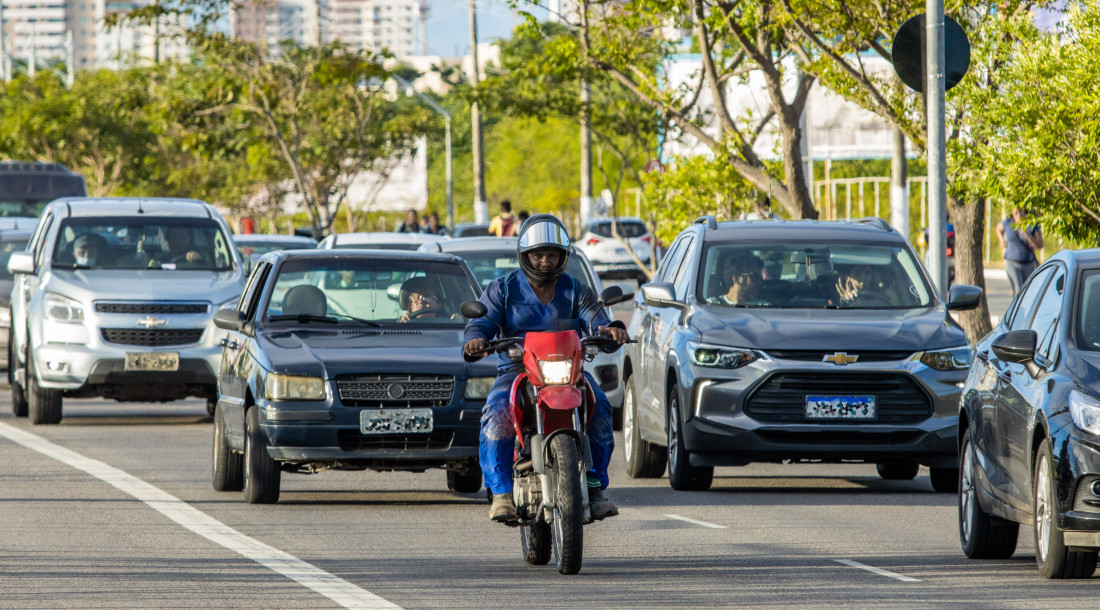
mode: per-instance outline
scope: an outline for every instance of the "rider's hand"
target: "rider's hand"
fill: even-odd
[[[467,342],[464,347],[465,354],[472,356],[485,352],[489,347],[489,342],[482,338],[475,338]]]
[[[597,330],[601,334],[612,338],[620,345],[624,344],[630,339],[626,330],[615,326],[611,327],[600,326]]]

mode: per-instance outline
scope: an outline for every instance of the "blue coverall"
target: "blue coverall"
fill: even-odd
[[[504,277],[496,278],[487,286],[479,300],[488,308],[487,316],[468,321],[465,331],[464,343],[476,338],[490,340],[498,336],[521,337],[532,331],[557,331],[571,329],[587,334],[583,321],[587,320],[594,332],[601,326],[607,327],[611,322],[604,309],[598,306],[598,300],[593,290],[565,273],[559,278],[553,299],[547,306],[539,300],[525,274],[520,270],[514,270]],[[494,494],[511,493],[515,430],[509,402],[512,383],[523,369],[522,363],[514,363],[504,354],[498,354],[498,376],[486,400],[481,421],[479,457],[486,487]],[[607,469],[614,446],[611,406],[605,394],[589,373],[585,372],[585,376],[595,395],[594,413],[587,430],[593,461],[593,468],[588,474],[591,484],[597,480],[602,488],[608,485]],[[569,328],[561,326],[569,321],[573,321]]]

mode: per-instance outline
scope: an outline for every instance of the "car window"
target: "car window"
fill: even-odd
[[[1026,329],[1031,320],[1043,288],[1047,280],[1053,272],[1054,267],[1045,267],[1031,277],[1018,297],[1008,328],[1012,330]]]
[[[618,224],[618,233],[620,237],[627,238],[635,238],[644,236],[648,231],[644,223],[639,222],[621,221]],[[608,238],[613,237],[613,231],[614,223],[610,221],[591,223],[588,227],[588,232],[601,237]]]
[[[907,248],[895,243],[867,243],[845,244],[806,241],[801,243],[716,243],[707,245],[698,268],[697,299],[712,305],[787,308],[896,309],[926,308],[933,304],[933,290],[925,281],[918,262]]]
[[[34,240],[35,246],[35,267],[38,268],[43,264],[46,250],[45,246],[48,241],[48,237],[50,234],[50,230],[54,221],[54,216],[51,214],[45,217],[41,222],[35,234]]]
[[[1059,322],[1062,309],[1065,284],[1065,271],[1057,266],[1053,276],[1042,294],[1029,327],[1037,332],[1037,352],[1047,358],[1052,358],[1051,348]]]
[[[6,238],[0,241],[0,279],[12,280],[14,276],[7,268],[8,261],[12,253],[25,250],[29,239],[28,237],[21,237],[17,238]]]
[[[53,257],[53,267],[65,269],[131,269],[229,271],[233,266],[230,242],[220,225],[212,219],[145,216],[101,218],[84,217],[63,219],[59,227]]]
[[[477,299],[477,287],[459,262],[349,258],[341,257],[332,259],[303,259],[284,262],[279,268],[263,319],[273,323],[292,323],[303,314],[332,317],[337,322],[355,324],[354,318],[380,324],[432,324],[461,327],[466,321],[458,312],[463,302]]]
[[[672,281],[675,288],[675,295],[677,300],[682,301],[686,300],[687,290],[691,278],[694,274],[692,271],[694,267],[694,259],[693,254],[694,238],[685,239],[685,244],[682,257],[683,261]]]
[[[270,263],[264,263],[253,271],[238,303],[237,310],[246,313],[247,318],[251,320],[255,313],[259,292],[270,269]]]
[[[1082,272],[1079,291],[1073,318],[1076,329],[1076,344],[1080,349],[1090,351],[1100,351],[1100,269],[1090,269]]]
[[[662,260],[654,281],[663,282],[669,282],[674,273],[677,271],[682,261],[680,259],[689,236],[685,235],[677,239],[673,244],[668,253]]]

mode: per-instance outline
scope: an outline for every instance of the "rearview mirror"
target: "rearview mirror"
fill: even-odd
[[[613,285],[606,288],[600,293],[599,298],[604,305],[608,306],[620,303],[633,298],[634,294],[631,290],[624,291],[620,285]]]
[[[34,260],[32,254],[28,252],[12,252],[9,258],[7,267],[9,271],[14,274],[34,274]]]
[[[479,301],[468,301],[463,303],[460,309],[463,316],[469,319],[474,319],[484,317],[488,311],[487,307]]]
[[[642,285],[640,289],[645,303],[650,306],[657,307],[674,307],[680,309],[685,307],[684,303],[678,302],[675,298],[674,285],[667,282],[654,282]]]
[[[218,311],[214,314],[213,321],[216,326],[225,330],[238,331],[242,329],[247,321],[245,314],[236,309],[223,309]]]
[[[1012,363],[1023,364],[1033,378],[1037,377],[1041,370],[1034,360],[1037,341],[1037,334],[1035,330],[1027,329],[1006,332],[994,340],[991,345],[992,352],[1001,360]]]
[[[957,284],[950,287],[947,306],[947,310],[966,310],[975,308],[980,304],[981,298],[983,292],[981,288],[974,286],[962,284]]]

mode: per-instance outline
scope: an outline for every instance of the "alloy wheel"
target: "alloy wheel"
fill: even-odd
[[[1036,482],[1035,507],[1035,521],[1037,541],[1037,549],[1040,561],[1046,561],[1050,550],[1051,536],[1051,525],[1052,500],[1050,493],[1048,460],[1046,455],[1040,453],[1037,471],[1038,478]]]
[[[962,457],[963,457],[961,482],[959,494],[961,513],[961,524],[964,540],[970,540],[972,534],[976,496],[974,465],[974,452],[973,445],[967,440],[964,445]]]
[[[633,435],[635,423],[635,419],[632,384],[628,384],[625,391],[623,406],[623,423],[622,430],[625,455],[629,456],[633,455],[634,443]]]

